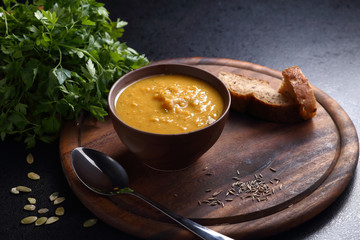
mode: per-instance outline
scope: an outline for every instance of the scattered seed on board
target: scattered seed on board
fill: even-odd
[[[49,212],[49,209],[47,208],[42,208],[38,210],[39,215],[40,214],[43,214]]]
[[[30,153],[26,156],[26,160],[28,164],[33,164],[34,160],[34,158],[32,154]]]
[[[88,228],[88,227],[92,227],[93,226],[97,223],[98,219],[94,218],[92,218],[87,220],[83,223],[83,227]]]
[[[30,211],[34,211],[36,208],[36,206],[32,204],[28,204],[24,206],[24,210]]]
[[[270,166],[270,170],[273,172],[276,172],[276,169],[275,169],[271,167]]]
[[[276,177],[274,179],[276,182],[277,185],[280,181],[280,179]]]
[[[35,216],[29,216],[24,218],[21,220],[22,225],[23,224],[30,224],[34,223],[37,219],[37,217]]]
[[[64,215],[65,212],[64,207],[58,207],[57,209],[56,207],[55,213],[57,216],[61,216]]]
[[[37,219],[35,223],[35,226],[40,226],[46,223],[48,219],[47,217],[41,217]]]
[[[29,200],[27,201],[31,204],[36,204],[36,199],[31,197],[30,197],[26,199]]]
[[[53,203],[55,205],[62,203],[64,200],[65,202],[65,197],[59,197],[55,199]]]
[[[40,179],[40,175],[37,174],[33,172],[29,172],[27,175],[29,179],[35,180],[39,180]]]
[[[49,197],[50,201],[54,201],[57,197],[58,199],[59,193],[59,192],[56,192],[52,193]]]
[[[234,197],[238,197],[239,195],[242,200],[250,198],[254,201],[260,202],[263,201],[267,201],[269,198],[269,196],[275,193],[275,189],[270,187],[265,181],[264,176],[260,173],[254,175],[255,180],[250,180],[246,182],[241,181],[240,177],[235,177],[231,178],[236,181],[232,184],[230,189],[228,189],[225,195],[225,201],[229,202],[233,201],[233,198],[226,198],[231,196]],[[220,205],[224,208],[224,203],[216,197],[222,192],[218,191],[214,193],[213,192],[212,196],[205,200],[197,202],[200,206],[203,203],[207,203],[207,205],[213,206]],[[274,181],[278,184],[281,180],[275,176]],[[281,190],[284,186],[280,183],[279,189]],[[271,180],[269,180],[270,185],[275,183]],[[239,194],[244,194],[245,192],[246,196],[241,196]],[[273,169],[272,171],[274,172],[277,170]]]
[[[16,189],[18,188],[14,187],[10,189],[12,190],[10,192],[13,194],[19,194],[20,192]]]
[[[16,189],[17,190],[20,192],[31,192],[32,191],[31,188],[29,188],[25,186],[17,186]]]
[[[59,220],[59,217],[53,216],[51,217],[50,217],[46,220],[45,225],[51,224]]]

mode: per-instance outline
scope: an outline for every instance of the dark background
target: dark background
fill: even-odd
[[[300,66],[304,73],[312,83],[338,102],[348,114],[359,132],[360,126],[359,96],[360,88],[360,1],[282,1],[278,0],[270,1],[220,1],[199,0],[189,1],[148,0],[111,1],[104,1],[112,19],[120,18],[130,23],[125,28],[125,34],[120,40],[148,57],[152,61],[170,58],[199,56],[237,59],[262,65],[278,70],[294,65]],[[50,145],[42,144],[31,150],[35,158],[35,164],[30,166],[26,164],[25,157],[29,151],[20,143],[9,140],[0,143],[0,239],[136,239],[100,222],[89,230],[82,227],[83,221],[94,216],[77,199],[67,184],[60,165],[58,142]],[[345,191],[329,208],[303,225],[268,239],[324,239],[328,240],[349,239],[360,239],[360,209],[359,200],[360,194],[359,177],[356,173],[354,178]],[[26,202],[26,197],[15,196],[9,193],[10,188],[18,185],[27,185],[32,187],[38,201],[37,205],[54,209],[49,203],[48,197],[52,192],[59,191],[61,195],[66,197],[64,205],[66,213],[57,223],[44,227],[24,226],[19,224],[20,220],[25,214],[22,208]],[[28,171],[40,173],[42,180],[34,183],[25,176]]]

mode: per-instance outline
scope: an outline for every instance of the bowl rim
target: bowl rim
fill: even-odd
[[[231,104],[231,95],[229,90],[225,84],[216,76],[208,71],[197,67],[185,64],[173,63],[168,63],[160,64],[150,64],[131,71],[125,74],[113,83],[110,89],[107,100],[108,105],[108,109],[111,115],[119,121],[125,126],[139,133],[151,135],[156,136],[183,136],[191,134],[195,134],[199,132],[214,126],[217,123],[227,116],[230,110]],[[148,75],[131,82],[124,87],[122,87],[119,91],[115,91],[116,86],[124,79],[131,75],[136,73],[140,71],[146,71],[143,69],[158,67],[160,66],[173,66],[173,67],[177,66],[186,67],[200,71],[213,77],[224,87],[228,101],[225,102],[224,96],[216,89],[215,89],[220,95],[223,99],[224,104],[224,108],[221,116],[212,123],[211,124],[196,130],[191,131],[182,133],[173,133],[169,134],[163,133],[157,133],[141,130],[131,126],[120,119],[116,113],[115,109],[116,101],[121,92],[128,87],[136,82],[141,80],[156,75]],[[191,74],[179,73],[175,74],[191,76]],[[110,100],[114,94],[114,101]],[[206,80],[200,79],[202,81]]]

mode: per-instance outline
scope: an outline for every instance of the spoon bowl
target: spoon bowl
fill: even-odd
[[[107,155],[101,152],[89,148],[79,147],[72,151],[71,156],[71,160],[73,168],[76,174],[83,184],[92,190],[99,194],[106,195],[115,195],[117,189],[122,189],[128,187],[129,181],[127,173],[123,167],[117,162],[113,159]]]
[[[202,239],[215,240],[215,239],[220,240],[221,239],[230,240],[230,238],[203,226],[191,220],[181,216],[175,213],[135,191],[129,188],[129,179],[125,169],[116,161],[109,156],[101,152],[91,149],[82,147],[78,147],[73,150],[71,154],[71,160],[72,166],[77,176],[84,185],[91,190],[101,195],[110,196],[118,194],[130,194],[144,201],[169,217]]]

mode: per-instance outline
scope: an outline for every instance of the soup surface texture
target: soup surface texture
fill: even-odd
[[[223,112],[223,101],[220,95],[214,88],[204,81],[191,77],[183,75],[158,75],[140,80],[132,84],[123,90],[119,95],[116,101],[116,113],[121,120],[127,124],[142,131],[165,134],[177,134],[196,130],[207,126],[220,117]]]

